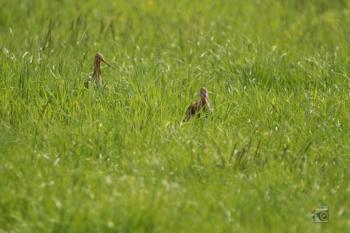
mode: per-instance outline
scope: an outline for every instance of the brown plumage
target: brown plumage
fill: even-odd
[[[102,85],[102,77],[101,64],[102,62],[109,66],[111,65],[107,62],[105,60],[102,54],[98,52],[97,52],[95,56],[94,61],[93,68],[94,68],[92,76],[85,80],[84,83],[84,85],[87,89],[89,86],[90,81],[94,81],[97,87],[103,86]]]
[[[204,87],[203,86],[200,90],[200,99],[196,102],[192,103],[187,109],[185,117],[183,121],[187,121],[193,117],[198,116],[196,117],[200,117],[200,115],[202,112],[206,114],[209,114],[212,110],[211,106],[209,102],[208,96],[208,92],[206,88]]]

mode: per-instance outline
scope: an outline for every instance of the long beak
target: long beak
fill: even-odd
[[[108,61],[103,60],[101,61],[110,67],[113,67],[109,64],[111,63],[106,62]]]

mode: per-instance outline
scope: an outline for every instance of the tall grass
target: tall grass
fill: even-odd
[[[346,232],[350,231],[349,168],[350,77],[349,42],[350,28],[349,1],[291,1],[239,1],[185,1],[86,1],[44,0],[0,1],[0,232],[333,232]],[[214,111],[210,117],[181,124],[187,105],[196,99],[201,86],[207,86]],[[102,67],[106,87],[100,89],[84,89],[83,81],[92,71],[92,60],[96,51],[100,51],[115,68]],[[328,224],[311,223],[311,211],[321,205],[329,205],[331,218]]]

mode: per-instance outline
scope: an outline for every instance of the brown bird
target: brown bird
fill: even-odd
[[[84,81],[84,85],[87,89],[89,87],[89,83],[92,81],[95,81],[96,86],[98,87],[102,86],[102,77],[101,64],[102,62],[111,67],[111,65],[107,62],[105,60],[102,54],[98,52],[97,52],[95,56],[94,61],[93,68],[94,68],[92,76],[91,76]]]
[[[212,110],[211,105],[210,105],[208,97],[208,92],[206,88],[204,87],[203,86],[200,90],[200,100],[191,104],[187,109],[185,117],[183,121],[187,121],[191,118],[195,116],[200,117],[200,115],[202,112],[206,114],[207,116]]]

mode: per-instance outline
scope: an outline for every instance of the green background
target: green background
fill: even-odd
[[[0,0],[0,232],[18,233],[35,232],[253,232],[328,232],[335,233],[350,232],[350,143],[350,58],[350,2],[345,0],[290,0],[154,1],[111,1],[87,1]],[[187,105],[198,98],[198,92],[201,86],[207,87],[214,110],[210,118],[197,119],[181,124]],[[84,89],[83,82],[92,71],[93,57],[98,50],[115,68],[102,67],[105,87]],[[328,224],[312,224],[311,212],[321,205],[329,205],[330,217]]]

